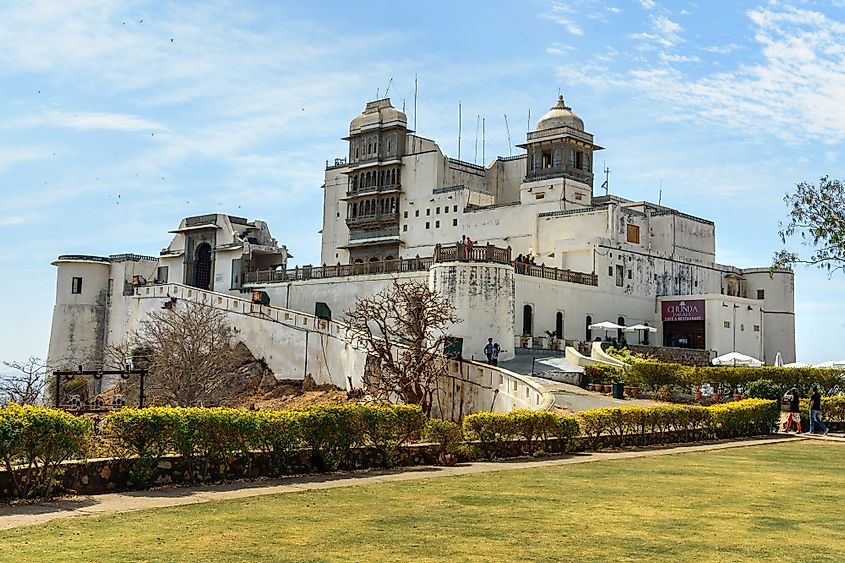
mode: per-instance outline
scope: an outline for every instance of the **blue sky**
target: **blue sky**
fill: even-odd
[[[290,247],[298,263],[318,262],[324,161],[345,155],[344,136],[350,120],[387,87],[395,105],[405,104],[413,123],[414,75],[419,79],[417,130],[456,156],[459,101],[463,109],[462,159],[474,161],[477,115],[486,118],[486,159],[510,153],[503,115],[507,115],[513,145],[524,140],[530,110],[532,123],[554,103],[559,90],[606,150],[598,157],[611,167],[611,191],[627,198],[656,200],[662,185],[662,203],[717,221],[717,261],[742,267],[768,265],[778,245],[777,225],[786,215],[781,196],[800,180],[814,181],[826,174],[842,179],[845,132],[845,2],[594,0],[499,2],[254,2],[148,2],[63,0],[54,2],[4,2],[0,10],[0,282],[0,360],[46,355],[55,286],[54,258],[61,253],[114,254],[128,251],[155,255],[170,241],[167,233],[184,216],[218,211],[267,220],[275,237]],[[798,358],[815,362],[845,356],[845,302],[842,297],[843,278],[801,268],[797,273]]]

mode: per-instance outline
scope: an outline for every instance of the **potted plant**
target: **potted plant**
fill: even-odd
[[[631,396],[634,397],[638,396],[638,395],[640,391],[640,387],[636,384],[631,386]]]

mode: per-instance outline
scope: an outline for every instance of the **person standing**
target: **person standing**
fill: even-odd
[[[494,343],[493,348],[491,360],[491,364],[494,366],[498,366],[498,360],[500,352],[500,346],[498,343]]]
[[[801,433],[800,402],[800,396],[797,388],[793,387],[787,393],[784,397],[784,401],[788,403],[788,417],[784,429],[785,433],[789,431],[794,421],[796,425],[796,433]]]
[[[493,339],[488,337],[488,341],[484,348],[484,354],[486,355],[488,364],[492,364],[493,352],[494,352]]]
[[[809,412],[810,426],[809,433],[813,435],[815,428],[815,424],[817,424],[823,429],[823,435],[827,434],[829,430],[821,419],[821,396],[816,385],[812,390],[813,392],[810,397]]]

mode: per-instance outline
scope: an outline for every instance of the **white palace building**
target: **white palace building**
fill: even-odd
[[[626,336],[650,345],[707,350],[713,355],[737,351],[772,363],[779,352],[785,362],[795,361],[794,274],[761,267],[744,269],[716,263],[714,222],[660,205],[594,193],[595,152],[602,149],[561,96],[521,144],[524,154],[498,158],[483,166],[446,157],[436,142],[409,131],[406,115],[385,99],[370,102],[350,124],[348,157],[335,160],[325,171],[321,266],[288,267],[288,249],[272,238],[266,223],[220,214],[185,218],[173,234],[172,242],[156,257],[117,255],[109,257],[59,256],[57,293],[49,355],[52,365],[102,364],[104,346],[125,341],[148,311],[170,297],[199,300],[254,319],[239,321],[243,341],[257,357],[264,357],[280,378],[304,377],[315,369],[306,329],[304,351],[291,352],[289,329],[302,332],[298,319],[312,328],[332,315],[335,323],[359,297],[388,288],[395,278],[425,281],[452,301],[463,321],[451,330],[463,339],[464,358],[479,357],[488,336],[501,343],[505,360],[519,347],[571,346],[617,334],[587,328],[603,320],[627,326],[643,323],[658,330]],[[346,384],[340,371],[360,369],[360,359],[340,361],[320,359],[331,380]],[[264,305],[251,303],[252,291],[264,292]],[[464,234],[475,242],[470,249],[457,243]],[[533,258],[533,266],[516,261],[519,256]],[[337,356],[345,354],[349,343],[339,343]],[[322,346],[314,354],[333,355]]]

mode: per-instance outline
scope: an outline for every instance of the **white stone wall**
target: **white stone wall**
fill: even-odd
[[[485,360],[483,351],[489,337],[503,348],[499,357],[503,361],[513,358],[514,326],[514,269],[511,265],[461,262],[436,263],[428,272],[428,282],[431,289],[440,293],[454,306],[461,322],[449,327],[452,334],[463,338],[463,357]]]

